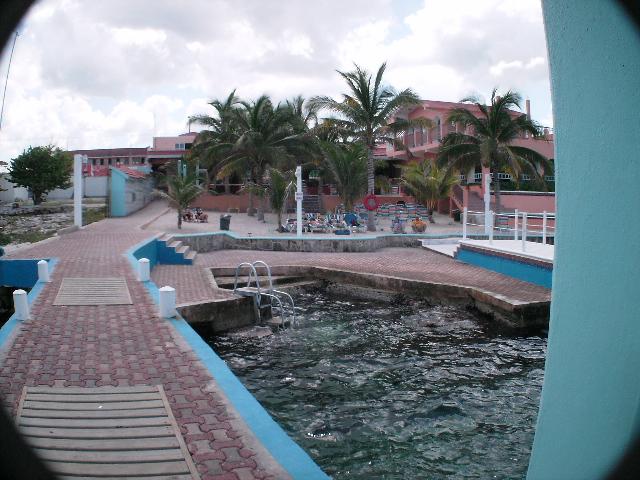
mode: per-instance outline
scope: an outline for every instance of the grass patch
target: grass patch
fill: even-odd
[[[83,209],[83,224],[87,225],[92,223],[97,222],[106,218],[106,206],[101,208],[95,208]]]

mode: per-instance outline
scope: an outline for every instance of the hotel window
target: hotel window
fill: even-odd
[[[183,143],[176,143],[175,145],[175,149],[178,150],[185,150],[185,144]]]
[[[124,160],[124,164],[127,165],[129,165],[130,160],[128,159],[130,158],[125,158]]]
[[[437,140],[440,141],[442,140],[442,124],[440,118],[437,118],[436,121],[436,132]]]

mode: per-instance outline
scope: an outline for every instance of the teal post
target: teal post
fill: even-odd
[[[548,45],[554,114],[558,219],[548,351],[539,418],[527,478],[531,480],[548,479],[601,479],[620,458],[628,444],[639,433],[640,380],[640,190],[638,179],[640,166],[640,32],[615,1],[607,0],[543,0],[543,11]]]

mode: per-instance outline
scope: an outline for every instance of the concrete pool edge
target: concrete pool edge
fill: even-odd
[[[341,253],[372,252],[387,248],[420,248],[423,240],[462,239],[462,233],[414,234],[398,234],[386,233],[378,235],[331,236],[324,234],[306,234],[302,238],[290,235],[274,236],[254,236],[238,235],[232,232],[220,231],[213,232],[189,233],[176,233],[168,234],[173,239],[177,239],[198,253],[203,253],[227,249],[232,249],[301,252],[326,252]],[[488,235],[471,233],[466,238],[473,239],[487,239]],[[494,238],[512,238],[507,235],[497,234]],[[534,239],[542,237],[535,235],[530,235],[526,238]]]
[[[288,436],[282,428],[269,414],[233,373],[226,364],[187,322],[178,314],[176,318],[167,320],[179,335],[185,341],[205,367],[229,402],[236,410],[251,432],[277,463],[294,479],[324,480],[329,478],[302,448]],[[155,236],[135,245],[129,249],[124,254],[135,272],[137,268],[137,259],[135,252],[145,247],[150,242],[155,241]],[[159,300],[158,287],[152,280],[143,282],[145,288],[153,300],[157,305]]]
[[[22,321],[17,318],[14,312],[9,318],[1,328],[0,326],[0,355],[5,345]],[[37,280],[27,295],[29,305],[32,306],[46,285],[46,282],[42,282]],[[58,262],[58,258],[44,258],[40,259],[29,259],[36,263],[42,259],[47,260],[49,267],[49,274],[52,275]]]
[[[317,279],[333,282],[351,284],[367,288],[383,290],[410,296],[417,296],[436,303],[462,303],[471,304],[483,313],[494,315],[497,321],[511,327],[547,326],[549,317],[550,301],[524,302],[508,298],[502,295],[472,286],[404,278],[395,276],[379,274],[358,272],[334,268],[303,265],[273,265],[271,269],[273,275],[285,275],[306,276]],[[210,271],[221,276],[232,276],[235,271],[235,267],[209,267]]]

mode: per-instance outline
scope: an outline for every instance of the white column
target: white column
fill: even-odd
[[[522,215],[523,219],[522,220],[522,252],[526,251],[526,247],[527,229],[527,213],[523,211]]]
[[[46,283],[50,282],[50,277],[49,273],[48,262],[45,260],[41,260],[37,263],[38,273],[38,279],[40,282],[44,282]]]
[[[515,209],[514,216],[514,240],[518,240],[518,218],[519,214],[518,209]]]
[[[462,231],[463,239],[464,241],[467,237],[467,221],[468,211],[467,207],[463,207],[463,213],[462,222],[463,220]]]
[[[150,260],[146,258],[142,258],[138,260],[138,278],[140,282],[145,282],[150,280]]]
[[[177,316],[176,307],[176,294],[175,289],[169,286],[165,286],[159,289],[159,316],[162,318],[171,318]]]
[[[489,216],[490,224],[489,222],[490,227],[489,232],[489,240],[490,244],[493,244],[494,228],[493,230],[494,216],[494,212],[490,210],[489,212]]]
[[[301,166],[297,166],[295,171],[296,181],[296,191],[295,195],[296,203],[297,235],[298,237],[302,237],[302,202],[303,198],[302,183],[302,171]]]
[[[490,195],[491,181],[490,172],[484,174],[484,206],[485,228],[485,234],[489,234],[489,230],[493,230],[493,224],[490,220],[489,216],[490,208]]]
[[[13,291],[13,298],[15,314],[18,320],[28,320],[30,317],[30,315],[27,294],[25,290],[20,289]]]
[[[543,245],[546,245],[547,241],[547,212],[543,210],[543,215],[542,234],[542,241]]]
[[[74,225],[79,228],[82,227],[82,197],[83,193],[82,184],[82,173],[83,155],[77,154],[74,157],[74,181],[73,179],[74,187]]]

